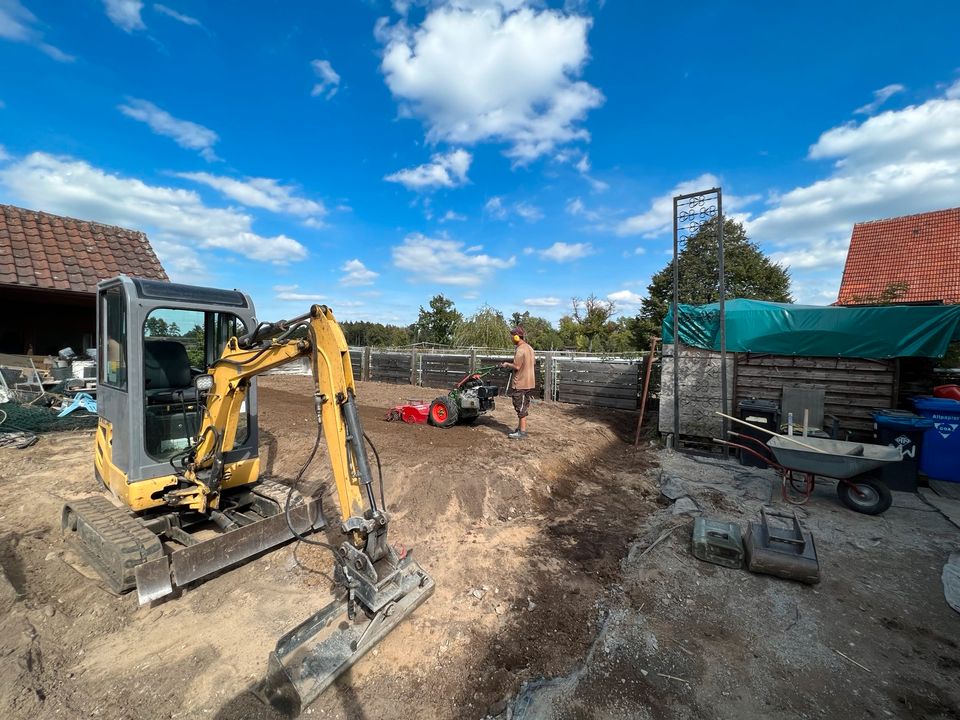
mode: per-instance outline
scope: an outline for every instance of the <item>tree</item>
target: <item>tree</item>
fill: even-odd
[[[160,317],[149,317],[145,323],[146,334],[155,337],[168,337],[170,334],[169,328],[165,320]]]
[[[588,351],[593,352],[595,339],[599,336],[601,340],[608,334],[607,324],[615,310],[615,304],[611,301],[605,301],[598,298],[592,293],[588,298],[582,301],[576,297],[572,298],[573,318],[578,327],[578,333],[586,337]]]
[[[724,219],[724,248],[725,292],[726,298],[744,298],[788,303],[793,302],[789,292],[790,278],[787,269],[766,257],[757,244],[750,241],[742,224],[730,219]],[[703,225],[699,231],[685,240],[679,254],[679,303],[696,305],[717,302],[719,298],[719,267],[716,232],[718,220],[712,219]],[[642,301],[637,332],[641,336],[660,336],[662,323],[672,302],[673,294],[673,261],[653,276],[648,289],[648,296]]]
[[[431,299],[429,303],[430,311],[425,310],[421,305],[419,312],[419,316],[414,326],[416,341],[448,345],[452,343],[455,329],[463,319],[462,314],[455,309],[454,302],[439,293]]]
[[[511,343],[508,326],[502,312],[484,304],[475,314],[457,326],[454,332],[454,345],[461,347],[474,347],[507,348],[511,347]]]
[[[559,334],[549,321],[544,318],[531,315],[528,310],[522,313],[514,312],[511,317],[511,327],[522,326],[525,332],[525,340],[538,350],[553,350],[562,348],[564,344]]]

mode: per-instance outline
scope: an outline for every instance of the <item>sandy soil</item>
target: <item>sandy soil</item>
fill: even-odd
[[[831,487],[820,488],[801,514],[818,543],[824,580],[812,587],[699,562],[689,552],[690,517],[676,514],[658,491],[662,479],[677,480],[708,515],[747,523],[764,503],[778,507],[772,473],[630,445],[635,416],[538,403],[532,410],[529,441],[517,444],[504,437],[516,420],[508,402],[474,425],[447,430],[383,422],[388,407],[407,399],[430,398],[441,391],[364,382],[359,389],[362,419],[384,462],[393,543],[407,546],[438,583],[434,596],[307,710],[307,716],[349,720],[502,717],[529,720],[740,718],[960,718],[960,617],[944,602],[938,575],[948,552],[960,546],[960,531],[916,497],[897,493],[895,507],[879,518],[861,517],[839,506]],[[262,676],[276,638],[330,601],[329,561],[323,551],[287,545],[153,606],[138,608],[135,596],[110,596],[78,555],[59,538],[59,512],[63,500],[93,493],[91,433],[48,435],[29,450],[0,450],[0,718],[206,718],[254,720],[277,718],[248,691]],[[314,442],[315,427],[308,379],[276,376],[261,383],[263,465],[279,479],[294,477]],[[329,472],[321,455],[304,478],[306,487],[322,487]],[[647,554],[643,550],[672,527],[674,532]]]
[[[359,389],[362,419],[383,460],[393,543],[408,546],[438,584],[434,596],[311,708],[310,715],[335,718],[426,717],[479,717],[515,692],[524,680],[568,673],[592,642],[600,616],[597,607],[604,588],[614,581],[640,520],[654,509],[656,496],[647,453],[636,453],[627,443],[635,420],[630,416],[538,403],[532,411],[530,439],[518,445],[505,437],[516,421],[507,401],[475,425],[444,430],[382,421],[388,407],[412,397],[431,398],[442,391],[365,382]],[[8,717],[225,718],[273,718],[248,689],[264,672],[267,656],[278,636],[330,601],[327,556],[313,548],[286,546],[185,591],[180,597],[139,609],[134,596],[115,597],[106,592],[80,557],[59,538],[59,514],[62,501],[95,492],[91,469],[92,434],[81,432],[47,436],[28,450],[0,450],[0,560],[18,598],[7,597],[0,635],[0,704]],[[265,467],[279,479],[294,477],[316,437],[308,378],[272,377],[261,383],[261,430]],[[321,483],[330,475],[321,453],[304,480]]]

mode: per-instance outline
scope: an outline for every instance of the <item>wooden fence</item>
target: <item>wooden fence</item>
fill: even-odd
[[[538,380],[537,391],[544,400],[629,410],[638,408],[645,354],[630,358],[614,358],[578,353],[555,352],[535,353],[536,361],[535,373]],[[354,376],[360,380],[443,388],[451,388],[466,374],[488,369],[513,358],[513,353],[484,350],[454,351],[450,350],[386,349],[367,347],[350,348]],[[501,394],[506,393],[511,375],[509,370],[494,368],[485,377],[490,383],[499,386]],[[276,370],[270,374],[310,374],[309,360],[304,360]]]

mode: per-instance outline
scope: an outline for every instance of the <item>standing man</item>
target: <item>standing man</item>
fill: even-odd
[[[504,362],[500,364],[501,368],[511,369],[513,373],[510,395],[516,412],[518,416],[518,428],[507,436],[512,439],[523,439],[527,437],[527,416],[536,385],[535,374],[535,360],[533,348],[525,340],[525,334],[523,328],[519,326],[511,330],[511,337],[516,347],[515,356],[513,362]]]

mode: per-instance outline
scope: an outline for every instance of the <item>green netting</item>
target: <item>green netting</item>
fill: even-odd
[[[0,403],[0,432],[13,432],[18,431],[35,432],[45,432],[64,431],[82,429],[92,429],[97,426],[98,418],[97,414],[91,414],[79,408],[62,418],[57,417],[59,410],[41,406],[25,405],[13,402]]]
[[[910,356],[936,358],[943,357],[951,341],[960,341],[960,306],[819,307],[736,299],[726,302],[726,350],[733,352],[769,353],[783,355],[884,359]],[[686,345],[719,351],[719,304],[697,306],[680,304],[678,315],[679,340]],[[662,337],[665,343],[673,343],[672,309],[663,322]]]

